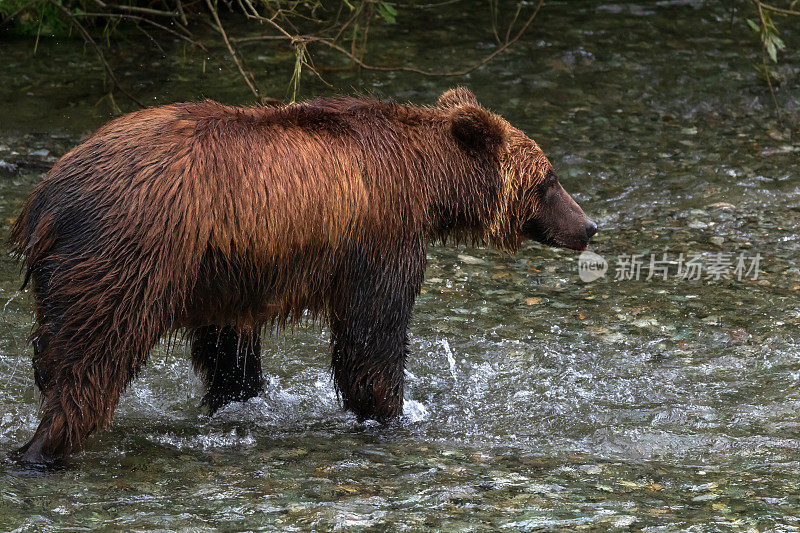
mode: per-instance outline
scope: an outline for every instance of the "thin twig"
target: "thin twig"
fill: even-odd
[[[514,37],[505,43],[496,50],[468,68],[457,71],[442,72],[428,71],[413,67],[404,66],[394,67],[377,66],[367,64],[353,54],[342,47],[329,40],[323,39],[309,39],[310,42],[318,42],[340,52],[348,57],[361,67],[368,70],[385,71],[402,71],[411,72],[427,76],[438,77],[443,77],[462,76],[470,73],[481,67],[506,50],[516,42],[524,33],[532,23],[537,14],[544,3],[544,0],[540,0],[537,5],[533,13],[526,21]]]
[[[136,12],[159,16],[164,16],[172,18],[176,17],[179,13],[177,11],[173,12],[148,8],[115,3],[110,5],[110,6],[101,0],[94,0],[99,6],[105,9],[109,8],[118,9],[125,11]]]
[[[766,63],[766,46],[762,41],[762,60],[763,72],[766,79],[775,108],[775,111],[778,124],[782,125],[782,119],[777,99],[771,78],[772,77]],[[758,0],[752,0],[757,4],[760,20],[765,32],[766,31],[767,25],[763,11],[761,2]]]
[[[304,60],[304,64],[317,76],[317,78],[330,88],[334,88],[335,87],[321,76],[313,62],[313,58],[309,55],[306,56],[308,57]]]
[[[517,6],[515,14],[511,22],[508,26],[505,36],[505,42],[508,42],[512,30],[522,10],[523,5],[521,1]]]
[[[84,27],[70,11],[59,3],[54,0],[49,0],[51,4],[64,14],[78,30],[86,41],[92,46],[98,56],[114,86],[118,88],[126,97],[141,107],[145,107],[145,105],[124,88],[119,82],[113,70],[110,66],[98,45]]]
[[[422,9],[436,8],[442,6],[449,5],[461,2],[463,0],[447,0],[439,3],[419,4],[412,3],[410,4],[405,4],[393,3],[392,5],[395,7],[407,8]]]
[[[498,21],[498,0],[489,0],[489,5],[491,25],[493,34],[498,45],[502,44],[498,31],[497,23]],[[506,35],[506,40],[508,38]]]
[[[206,3],[215,21],[218,31],[222,37],[240,73],[253,94],[257,98],[259,97],[259,93],[253,82],[250,78],[253,75],[246,71],[228,38],[226,33],[219,18],[218,13],[211,0],[206,0]]]
[[[138,24],[136,24],[135,27],[146,36],[161,53],[162,55],[166,55],[166,53],[159,43],[143,28]]]
[[[800,16],[800,11],[789,9],[780,8],[778,7],[763,3],[758,0],[753,0],[759,7],[768,10],[790,15],[795,15]]]
[[[113,18],[143,22],[149,24],[189,43],[197,47],[206,52],[209,50],[201,43],[196,41],[191,38],[168,27],[141,16],[135,15],[116,13],[80,13],[73,15],[77,17],[102,18]]]
[[[364,17],[364,29],[362,33],[362,41],[359,53],[359,57],[363,58],[366,54],[366,49],[367,43],[370,27],[370,22],[372,18],[373,9],[372,8],[372,4],[367,4],[366,11]],[[355,42],[355,35],[354,37],[354,44]]]
[[[345,30],[355,21],[360,14],[360,8],[359,10],[355,10],[355,12],[339,29],[333,39],[334,42],[339,40],[340,36],[344,34]]]
[[[184,26],[188,26],[188,22],[181,0],[176,0],[177,8],[179,15]]]
[[[259,36],[239,37],[231,37],[230,39],[232,43],[243,43],[263,41],[279,40],[283,41],[286,40],[286,37],[282,35],[263,35]]]
[[[266,22],[272,26],[287,38],[292,40],[296,37],[287,32],[284,28],[275,22],[273,18],[264,17],[260,15],[252,4],[249,0],[240,0],[240,4],[241,3],[250,8],[249,15],[247,11],[245,13],[248,18],[251,18],[265,22]]]

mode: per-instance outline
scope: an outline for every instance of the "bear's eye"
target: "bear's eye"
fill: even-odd
[[[548,170],[541,183],[542,188],[548,188],[552,186],[557,182],[557,178],[555,174],[552,170]]]

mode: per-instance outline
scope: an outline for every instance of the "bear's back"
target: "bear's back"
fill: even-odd
[[[209,250],[263,260],[306,247],[340,249],[344,241],[362,239],[367,232],[378,238],[420,231],[426,215],[424,186],[411,186],[415,154],[403,146],[417,125],[414,118],[422,108],[351,98],[331,98],[278,108],[236,108],[209,101],[168,105],[134,112],[112,121],[58,161],[37,191],[44,209],[65,226],[83,217],[94,230],[96,243],[134,243],[144,253],[175,253],[178,264],[193,265]],[[71,191],[71,201],[64,202],[64,191]]]

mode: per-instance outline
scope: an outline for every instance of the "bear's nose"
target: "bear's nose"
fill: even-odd
[[[588,220],[585,226],[585,230],[587,237],[587,239],[590,239],[596,234],[597,230],[597,225],[594,221]]]

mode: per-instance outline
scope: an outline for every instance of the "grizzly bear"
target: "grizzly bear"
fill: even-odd
[[[230,402],[247,400],[261,392],[260,333],[267,327],[284,326],[307,316],[328,321],[331,333],[333,382],[343,405],[360,419],[390,420],[401,414],[409,318],[423,278],[429,241],[487,243],[514,252],[525,238],[576,250],[584,250],[597,227],[558,183],[553,168],[535,142],[497,115],[480,106],[472,93],[459,87],[443,94],[434,108],[358,98],[332,97],[278,107],[234,108],[210,101],[169,105],[141,110],[111,121],[61,158],[30,195],[12,230],[11,243],[24,262],[35,300],[36,326],[32,334],[34,378],[42,396],[42,420],[31,440],[19,450],[22,461],[45,463],[69,456],[96,430],[109,425],[121,393],[143,366],[159,338],[179,330],[189,334],[193,364],[208,388],[203,401],[211,413]]]

